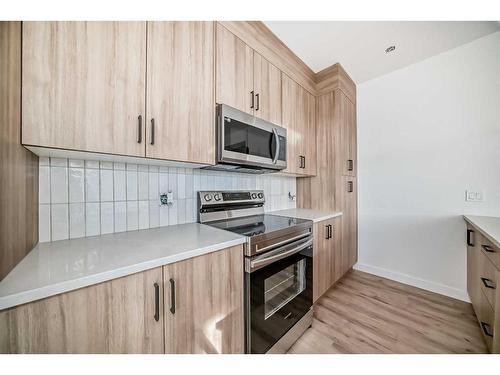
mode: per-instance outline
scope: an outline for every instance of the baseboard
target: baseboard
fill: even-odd
[[[372,274],[409,285],[460,300],[467,302],[470,302],[467,292],[462,290],[437,283],[431,281],[418,278],[409,275],[378,267],[365,264],[356,263],[353,268],[360,271]]]

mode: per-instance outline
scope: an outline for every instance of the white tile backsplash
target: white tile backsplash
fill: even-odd
[[[76,160],[40,158],[39,169],[39,221],[39,231],[40,243],[64,239],[172,225],[197,221],[197,192],[201,190],[212,190],[261,189],[265,191],[266,199],[265,210],[270,211],[280,209],[295,208],[295,202],[288,199],[288,193],[296,195],[296,180],[292,177],[269,175],[251,175],[194,169]],[[169,206],[159,206],[159,193],[174,192],[174,203]]]

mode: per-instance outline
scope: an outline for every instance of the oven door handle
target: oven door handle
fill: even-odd
[[[276,164],[280,153],[280,147],[279,136],[277,131],[274,127],[272,130],[273,135],[275,139],[276,145],[275,154],[273,158],[273,164]]]
[[[250,272],[268,265],[294,254],[299,252],[307,248],[313,244],[313,239],[311,238],[302,244],[289,250],[268,257],[264,257],[256,260],[250,261]]]

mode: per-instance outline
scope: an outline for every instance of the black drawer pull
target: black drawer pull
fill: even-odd
[[[250,108],[253,109],[254,107],[255,96],[254,95],[254,91],[252,91],[250,92],[251,96],[251,104]]]
[[[469,229],[467,229],[467,245],[470,246],[474,247],[475,245],[473,243],[471,239],[471,234],[476,233],[473,230]]]
[[[496,252],[491,246],[487,245],[482,245],[482,248],[487,252],[492,253],[496,253]]]
[[[351,193],[353,192],[353,181],[348,181],[348,192]]]
[[[348,161],[348,171],[353,171],[353,161],[354,160],[350,159]]]
[[[170,312],[173,314],[175,314],[176,308],[176,295],[175,284],[175,280],[173,279],[171,279],[169,280],[170,284],[171,302]]]
[[[137,143],[139,143],[139,145],[142,141],[142,115],[139,115],[138,118],[138,134]]]
[[[159,299],[160,298],[159,291],[159,287],[158,283],[154,283],[155,295],[155,312],[154,317],[155,321],[159,321],[160,312]]]
[[[489,324],[481,321],[481,327],[483,331],[483,332],[486,336],[493,337],[493,333],[490,333],[489,330],[491,328]]]
[[[150,144],[153,145],[154,145],[155,141],[155,121],[153,117],[151,120],[151,139]]]
[[[255,95],[256,99],[256,104],[257,102],[255,110],[258,111],[260,108],[260,94],[257,94]]]
[[[481,281],[482,281],[484,286],[487,288],[492,289],[496,289],[493,281],[487,278],[481,277]]]

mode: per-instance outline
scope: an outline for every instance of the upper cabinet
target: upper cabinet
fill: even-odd
[[[23,26],[22,59],[22,143],[28,145],[136,156],[144,156],[144,143],[138,142],[144,138],[144,129],[139,126],[141,118],[145,117],[146,30],[146,22],[24,22]]]
[[[341,138],[341,152],[342,174],[348,176],[356,176],[357,172],[357,146],[356,123],[356,107],[346,95],[342,91],[338,90],[339,106],[339,115]]]
[[[281,124],[281,71],[262,56],[221,25],[217,23],[216,84],[216,103],[223,103],[255,116],[276,124]]]
[[[316,174],[316,140],[315,117],[315,97],[282,72],[282,124],[287,130],[287,141],[288,146],[287,153],[287,168],[285,172],[298,175],[312,176]]]
[[[214,22],[149,22],[147,36],[147,87],[146,156],[152,158],[185,161],[207,164],[213,164],[215,157],[214,66]]]
[[[26,145],[151,158],[206,164],[213,164],[215,159],[214,64],[214,22],[115,22],[25,22],[23,28],[23,122],[22,143]]]

